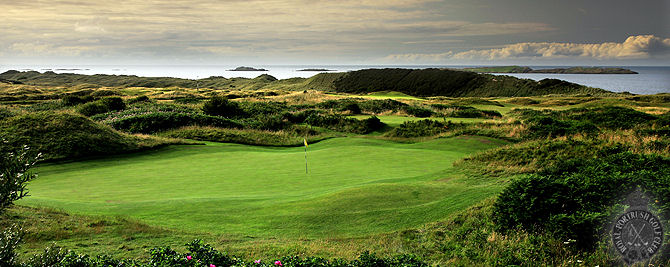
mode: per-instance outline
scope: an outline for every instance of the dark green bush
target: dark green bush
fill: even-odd
[[[148,103],[152,102],[150,98],[147,96],[143,95],[141,96],[135,97],[128,100],[128,104],[143,103]]]
[[[2,120],[16,115],[16,113],[11,110],[4,108],[0,107],[0,120]]]
[[[89,116],[89,117],[94,115],[99,114],[105,113],[109,111],[105,105],[100,102],[95,101],[97,102],[91,102],[84,104],[78,108],[77,107],[77,112],[81,113],[82,115]]]
[[[381,129],[384,125],[377,117],[373,116],[364,120],[359,120],[345,117],[341,115],[320,115],[316,113],[312,113],[303,121],[310,125],[331,129],[336,131],[362,134],[366,134]]]
[[[227,98],[219,96],[215,96],[208,101],[203,104],[202,111],[206,114],[214,116],[220,116],[228,118],[236,118],[244,116],[245,114],[238,103],[230,101]]]
[[[17,258],[17,250],[22,240],[22,233],[20,229],[16,226],[12,226],[5,229],[0,233],[0,266],[12,266],[16,264]]]
[[[353,103],[348,103],[339,109],[339,111],[348,112],[351,114],[361,114],[361,109],[358,103],[352,102]]]
[[[661,213],[667,218],[670,210],[670,160],[659,156],[639,155],[626,152],[622,152],[601,158],[576,158],[560,161],[554,166],[532,175],[515,180],[502,191],[494,205],[494,221],[501,231],[510,231],[520,227],[531,232],[553,234],[560,238],[577,240],[578,247],[588,249],[593,248],[597,241],[605,218],[611,217],[612,207],[623,200],[627,194],[639,186],[661,203],[665,203],[660,208]]]
[[[119,97],[108,97],[97,101],[84,104],[77,108],[77,111],[82,114],[89,117],[98,114],[100,114],[112,111],[117,111],[122,110],[126,108],[124,101]]]
[[[27,145],[24,145],[23,147],[17,150],[12,150],[11,148],[3,146],[0,152],[0,215],[17,200],[27,196],[27,191],[26,189],[27,183],[36,177],[34,174],[28,171],[38,160],[41,156],[41,154],[32,153]]]
[[[282,115],[270,115],[268,116],[261,116],[250,119],[243,121],[244,125],[249,128],[261,130],[267,130],[274,131],[281,130],[287,128],[291,125],[289,120],[284,118]]]
[[[108,97],[100,100],[103,105],[110,111],[117,111],[122,110],[126,108],[126,105],[123,100],[119,97]]]
[[[443,123],[435,120],[425,119],[426,120],[412,121],[407,121],[395,128],[390,132],[387,135],[395,137],[407,137],[405,138],[428,136],[434,136],[446,131],[452,128],[456,125],[450,122]]]
[[[154,133],[170,129],[193,125],[202,126],[210,126],[226,128],[242,128],[242,124],[232,120],[224,118],[196,113],[161,112],[154,112],[150,113],[144,113],[128,116],[106,122],[115,129],[133,133]]]
[[[394,112],[400,111],[404,107],[409,106],[406,104],[395,100],[389,99],[384,99],[382,100],[372,100],[361,102],[359,105],[362,111],[371,113],[375,113],[375,114],[389,111]]]
[[[95,100],[94,99],[93,97],[89,95],[85,96],[71,95],[67,95],[62,98],[62,101],[63,105],[68,106],[75,106],[81,104],[87,103]]]
[[[580,133],[584,133],[589,134],[598,132],[598,128],[593,123],[586,121],[564,120],[560,120],[547,116],[536,116],[526,121],[530,124],[529,131],[529,137],[536,137],[540,138],[549,137],[554,137]]]
[[[645,124],[656,119],[656,117],[652,115],[632,109],[621,107],[609,106],[607,107],[588,109],[572,109],[564,112],[569,119],[585,122],[589,122],[600,127],[611,129],[630,129],[642,124]]]
[[[434,114],[431,110],[419,107],[411,106],[406,106],[402,109],[409,115],[415,117],[423,118],[432,116]]]

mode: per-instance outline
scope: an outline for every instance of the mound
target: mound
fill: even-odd
[[[538,82],[528,79],[520,79],[509,76],[497,76],[485,74],[479,74],[472,72],[430,68],[432,69],[369,69],[349,72],[333,81],[334,90],[339,92],[354,93],[368,93],[382,91],[396,91],[415,96],[479,97],[498,97],[531,96],[553,94],[605,94],[612,93],[605,90],[586,87],[581,85],[554,79],[545,79]]]
[[[65,113],[40,112],[12,117],[0,122],[0,135],[9,141],[4,145],[14,149],[27,145],[34,150],[44,154],[45,159],[79,158],[89,156],[113,154],[139,149],[139,139],[122,134],[106,126],[100,125],[83,116]]]

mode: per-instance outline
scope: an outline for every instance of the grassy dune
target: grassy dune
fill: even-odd
[[[31,196],[18,203],[22,205],[60,208],[76,213],[96,215],[120,215],[138,219],[153,225],[189,231],[206,231],[214,233],[263,238],[283,237],[287,238],[310,237],[348,237],[373,234],[414,227],[447,217],[450,213],[464,209],[499,191],[503,187],[494,181],[469,181],[457,170],[452,168],[452,163],[468,154],[501,145],[502,141],[481,137],[463,137],[428,141],[423,143],[405,144],[359,138],[336,138],[309,145],[309,175],[304,172],[304,152],[302,148],[268,148],[231,144],[209,143],[203,146],[173,146],[156,151],[78,162],[42,165],[37,170],[40,177],[29,185]]]

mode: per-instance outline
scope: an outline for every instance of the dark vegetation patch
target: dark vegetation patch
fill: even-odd
[[[499,196],[494,206],[494,221],[499,230],[505,232],[521,228],[533,233],[549,233],[564,240],[573,239],[581,249],[592,250],[599,239],[608,229],[603,228],[602,222],[615,215],[618,210],[612,208],[616,204],[622,202],[628,193],[632,192],[638,186],[642,187],[654,200],[658,200],[661,214],[667,219],[670,211],[670,162],[667,158],[651,155],[639,155],[628,152],[622,152],[598,158],[573,158],[555,162],[555,166],[545,169],[539,173],[514,180]]]
[[[168,137],[218,142],[268,146],[303,146],[303,137],[311,144],[334,136],[331,134],[325,134],[307,127],[302,126],[294,126],[289,129],[281,131],[269,131],[245,129],[245,130],[210,127],[204,127],[190,126],[160,133],[159,135]]]
[[[501,118],[502,114],[500,112],[492,110],[481,110],[473,107],[456,105],[438,104],[431,104],[431,107],[441,112],[441,115],[446,117],[467,118]]]
[[[86,116],[91,116],[95,115],[109,112],[114,111],[119,111],[125,109],[126,105],[124,101],[119,97],[107,97],[96,101],[83,104],[76,109],[78,112]]]
[[[555,79],[545,79],[538,82],[528,79],[520,79],[509,76],[497,76],[445,69],[366,69],[362,70],[349,72],[334,81],[334,89],[339,92],[352,93],[368,93],[380,91],[396,91],[415,96],[481,97],[502,96],[534,96],[550,94],[606,94],[610,92],[600,89],[591,88]]]

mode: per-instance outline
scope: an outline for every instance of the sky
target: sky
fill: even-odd
[[[496,65],[515,64],[538,65],[670,65],[670,0],[378,0],[219,0],[118,0],[114,1],[76,0],[0,0],[0,64],[76,64],[109,65],[119,64],[220,65],[251,64],[310,65],[338,64],[439,65]]]

